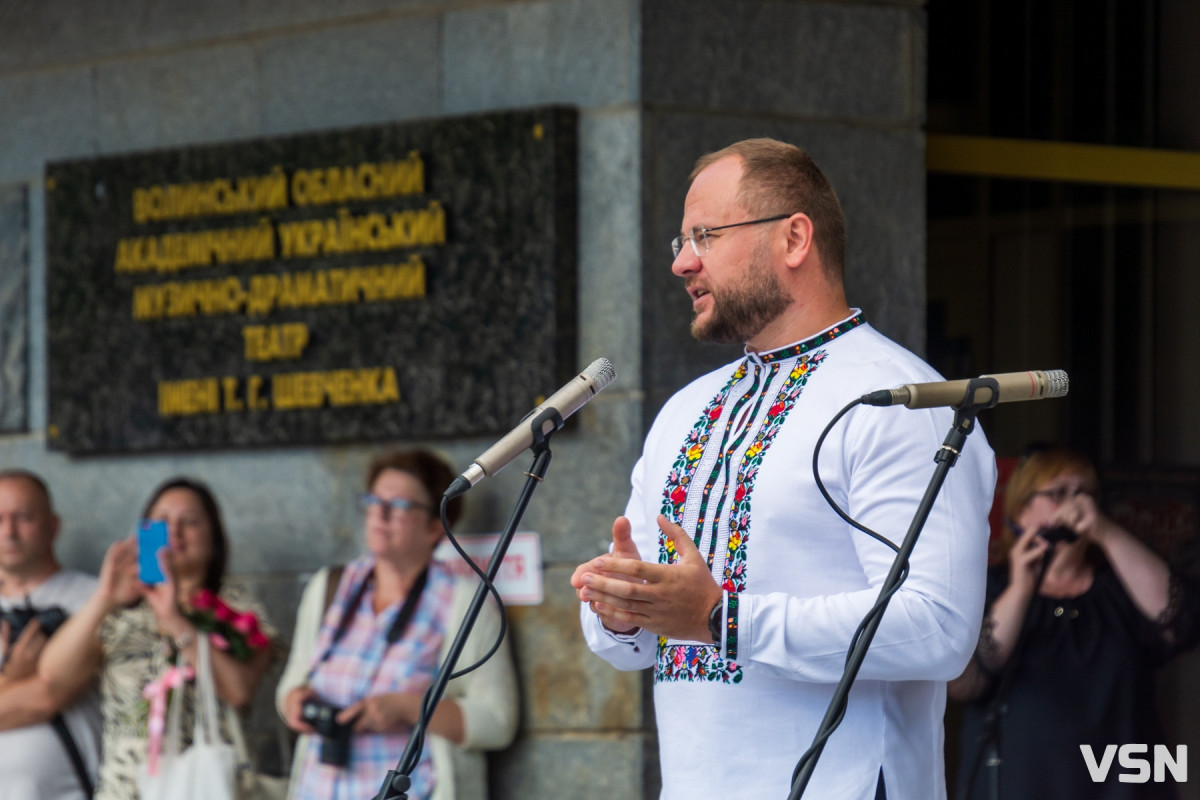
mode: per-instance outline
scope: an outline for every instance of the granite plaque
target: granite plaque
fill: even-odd
[[[217,448],[499,434],[577,371],[574,327],[577,185],[577,112],[566,107],[532,109],[54,163],[47,168],[48,444],[76,453]]]

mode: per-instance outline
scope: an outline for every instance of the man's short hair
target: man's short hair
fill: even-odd
[[[44,504],[45,511],[49,514],[54,514],[52,497],[47,485],[41,477],[30,471],[17,468],[0,470],[0,480],[23,479],[33,488],[35,493]]]
[[[754,217],[803,212],[813,221],[814,239],[822,263],[831,275],[840,279],[844,268],[846,235],[844,214],[836,193],[832,185],[807,152],[801,148],[775,139],[757,138],[740,141],[698,159],[689,177],[689,183],[695,180],[699,173],[715,162],[730,156],[738,156],[744,164],[737,202]]]

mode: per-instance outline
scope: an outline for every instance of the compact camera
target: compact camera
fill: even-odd
[[[1058,526],[1053,528],[1041,530],[1038,534],[1049,543],[1054,544],[1061,542],[1071,543],[1078,539],[1078,534],[1071,528],[1064,526]]]
[[[26,608],[16,608],[0,611],[0,620],[8,622],[10,629],[10,635],[9,644],[16,641],[28,623],[35,619],[40,623],[41,632],[49,638],[62,624],[67,618],[67,613],[59,606],[37,609],[27,604]]]
[[[352,725],[338,723],[336,717],[344,709],[314,698],[304,702],[301,711],[301,719],[311,725],[321,737],[319,757],[322,763],[338,767],[346,767],[350,759],[352,730]]]

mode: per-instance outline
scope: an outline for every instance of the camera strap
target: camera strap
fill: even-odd
[[[327,611],[331,604],[342,576],[345,570],[345,564],[339,564],[329,568],[327,574],[324,601],[323,605],[322,618]]]
[[[386,636],[388,646],[393,645],[402,638],[419,604],[420,597],[426,585],[428,577],[428,568],[424,568],[410,588],[401,607]],[[373,568],[356,589],[346,606],[328,647],[313,667],[313,671],[330,656],[334,648],[349,628],[368,586],[374,575]]]
[[[66,752],[86,797],[91,797],[95,792],[79,749],[61,713],[58,713],[50,721]]]

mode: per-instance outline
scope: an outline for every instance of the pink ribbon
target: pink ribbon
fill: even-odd
[[[148,684],[143,690],[142,695],[151,702],[148,720],[148,731],[149,735],[147,755],[147,767],[150,775],[157,775],[159,757],[162,747],[162,741],[165,725],[168,691],[181,687],[186,682],[194,678],[194,670],[189,664],[181,668],[174,666],[170,667],[157,679]]]

